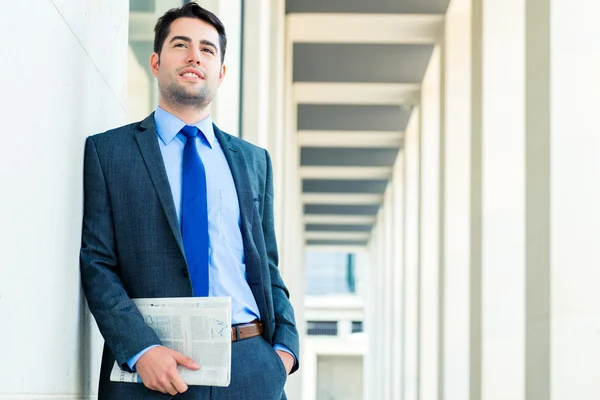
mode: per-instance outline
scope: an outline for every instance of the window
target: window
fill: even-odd
[[[351,333],[356,333],[363,332],[363,322],[361,321],[352,321],[352,324]]]
[[[307,335],[333,336],[337,336],[338,332],[338,325],[337,321],[307,321]]]
[[[308,252],[306,255],[306,262],[307,280],[306,289],[308,295],[350,294],[354,294],[356,290],[355,279],[355,255],[351,253],[335,252]]]

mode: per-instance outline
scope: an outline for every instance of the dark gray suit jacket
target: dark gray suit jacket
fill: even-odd
[[[84,168],[84,209],[80,263],[83,288],[91,311],[105,340],[100,379],[100,399],[106,398],[109,392],[115,398],[130,398],[119,389],[123,385],[129,385],[126,392],[136,396],[146,389],[141,385],[113,383],[108,380],[115,358],[124,368],[128,359],[147,347],[160,342],[154,331],[145,324],[131,298],[176,297],[192,297],[192,287],[188,275],[181,234],[168,179],[158,142],[153,113],[145,120],[90,137],[86,140]],[[267,151],[221,131],[215,126],[214,131],[229,164],[238,193],[248,283],[257,303],[264,328],[263,336],[271,344],[284,344],[299,358],[299,339],[288,291],[278,271],[278,257],[273,218],[273,185],[271,160]],[[141,391],[134,395],[131,390]]]

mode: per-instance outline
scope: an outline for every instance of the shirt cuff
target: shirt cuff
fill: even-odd
[[[274,344],[273,347],[274,350],[280,350],[290,354],[294,359],[294,367],[296,366],[297,362],[296,357],[292,351],[288,348],[285,346],[281,344]]]
[[[132,371],[136,371],[135,366],[135,365],[140,358],[149,350],[154,347],[160,346],[158,345],[151,345],[140,352],[128,360],[127,359],[127,364]]]

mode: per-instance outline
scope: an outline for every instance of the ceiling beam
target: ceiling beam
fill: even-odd
[[[305,232],[304,236],[306,240],[368,240],[370,237],[370,232],[329,232],[313,231]]]
[[[287,23],[289,40],[293,42],[330,43],[348,43],[433,44],[438,43],[443,35],[444,14],[343,14],[321,13],[292,13],[287,16]]]
[[[420,85],[416,83],[361,83],[299,82],[293,84],[293,89],[294,99],[296,103],[320,104],[349,104],[372,105],[414,105],[418,103],[419,99],[419,95]]]
[[[302,201],[305,204],[318,204],[327,205],[331,204],[338,205],[377,205],[382,203],[383,199],[383,195],[379,194],[350,194],[328,193],[306,193],[301,195]]]
[[[392,176],[392,167],[346,167],[313,166],[309,167],[300,167],[300,178],[305,179],[344,179],[355,180],[370,179],[375,180],[390,179]]]
[[[332,224],[343,225],[366,224],[373,224],[377,221],[375,216],[351,215],[346,215],[306,214],[303,219],[305,224]]]
[[[368,148],[378,148],[401,147],[403,139],[403,131],[394,132],[384,131],[327,131],[301,130],[296,132],[299,146],[304,147]]]

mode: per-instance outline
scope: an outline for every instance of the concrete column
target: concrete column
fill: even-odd
[[[596,398],[600,394],[597,334],[600,319],[596,305],[600,296],[594,286],[599,276],[597,267],[600,254],[593,238],[597,236],[600,216],[595,210],[600,194],[588,183],[597,181],[600,175],[596,148],[598,141],[593,128],[600,121],[595,109],[600,85],[594,77],[599,66],[598,45],[593,39],[600,30],[593,20],[600,9],[596,4],[540,1],[527,1],[524,8],[522,4],[486,4],[483,24],[485,85],[492,88],[484,92],[486,106],[483,111],[484,159],[484,281],[486,298],[484,312],[484,395],[488,398],[525,398],[529,400]],[[523,262],[526,275],[521,273]]]
[[[443,325],[444,336],[442,345],[444,350],[442,387],[444,400],[479,400],[481,379],[480,368],[481,353],[480,348],[480,277],[480,199],[480,124],[478,107],[481,99],[472,95],[480,92],[480,46],[472,41],[472,31],[476,32],[481,29],[472,21],[471,1],[467,0],[453,0],[447,12],[444,45],[444,67],[445,81],[443,104],[445,142],[443,160],[443,192],[444,201],[443,216],[443,259],[444,271],[443,302],[444,306]]]
[[[297,326],[300,336],[301,350],[305,337],[304,303],[306,278],[305,267],[305,249],[304,245],[301,194],[301,184],[299,179],[300,155],[295,130],[285,130],[285,155],[286,165],[279,165],[280,173],[285,174],[284,191],[280,196],[284,211],[279,218],[285,218],[285,224],[281,223],[277,225],[283,228],[277,233],[280,257],[279,268],[290,294],[290,299],[294,309]],[[287,379],[286,392],[290,400],[300,399],[302,394],[302,381],[304,372],[302,368]],[[295,107],[290,113],[290,117],[296,118]],[[306,373],[311,373],[308,369]]]
[[[347,339],[347,335],[348,337],[352,332],[352,321],[348,319],[343,319],[345,320],[339,320],[338,323],[338,336],[341,338]]]
[[[283,71],[285,90],[283,101],[284,107],[283,131],[278,154],[278,171],[275,175],[278,185],[278,197],[275,204],[277,237],[279,246],[280,261],[279,266],[280,272],[290,292],[290,299],[295,311],[296,322],[300,336],[300,346],[301,352],[305,341],[306,331],[304,315],[305,282],[306,278],[304,257],[305,253],[303,221],[303,206],[301,200],[301,182],[299,178],[300,160],[300,152],[297,141],[296,129],[297,123],[297,107],[294,101],[292,80],[293,56],[293,43],[289,40],[285,40],[285,70]],[[303,397],[303,382],[305,371],[301,365],[300,369],[289,378],[286,387],[286,392],[290,400],[305,398],[310,399],[314,397]],[[281,13],[284,9],[284,5],[278,0],[277,6],[279,11],[273,11],[273,15],[277,15],[281,23]],[[315,373],[309,369],[306,369],[306,374]],[[307,396],[314,396],[309,392]]]
[[[2,354],[0,358],[0,399],[71,399],[90,398],[96,393],[102,341],[81,294],[78,257],[81,236],[83,152],[85,137],[117,126],[125,122],[128,3],[116,0],[107,0],[102,8],[92,1],[73,2],[41,0],[35,2],[35,13],[29,3],[15,1],[3,3],[0,15],[0,34],[6,39],[2,50],[14,61],[3,63],[0,84],[6,96],[3,103],[3,144],[0,148],[0,222],[0,310]],[[32,55],[33,43],[37,62],[21,62]],[[40,79],[15,79],[36,76]]]
[[[405,359],[404,378],[404,400],[419,400],[419,390],[419,302],[420,256],[419,252],[420,242],[420,149],[420,108],[414,107],[405,135],[404,151],[405,155],[405,208],[404,263],[405,267],[404,274],[405,279],[404,292],[405,320],[404,355]]]
[[[440,50],[437,46],[433,53],[422,84],[421,95],[421,203],[420,246],[420,268],[421,272],[420,287],[420,324],[419,328],[420,342],[420,396],[420,400],[438,400],[439,362],[440,358],[439,349],[439,299],[440,285],[439,274],[441,265],[440,250],[440,210],[441,206],[440,189],[441,166],[440,161],[441,148],[440,144],[440,107],[441,103],[440,82],[441,67],[440,62]]]
[[[303,400],[313,400],[317,399],[318,381],[318,354],[313,341],[307,339],[305,342],[304,348],[302,348],[303,356],[302,364],[301,368],[305,369],[307,372],[303,374],[302,385],[302,392],[300,398]],[[288,395],[287,391],[285,395]]]
[[[285,93],[286,83],[286,68],[292,68],[292,64],[286,65],[288,59],[286,53],[287,46],[286,42],[285,17],[285,0],[271,0],[270,62],[270,71],[271,77],[270,81],[269,108],[269,139],[268,149],[272,158],[274,178],[275,200],[275,227],[278,234],[282,233],[285,220],[285,214],[283,214],[284,205],[283,201],[286,183],[284,171],[286,167],[285,150],[286,124],[286,97]]]
[[[380,208],[377,221],[377,231],[376,244],[377,264],[374,270],[376,274],[376,278],[377,284],[375,288],[376,309],[375,314],[376,318],[376,334],[374,335],[375,341],[376,356],[375,360],[376,386],[373,394],[378,398],[383,398],[384,394],[384,361],[385,331],[386,327],[384,313],[384,307],[385,297],[384,293],[385,281],[384,270],[385,272],[385,246],[386,242],[385,231],[385,210]]]
[[[387,239],[385,236],[385,222],[386,214],[384,208],[379,211],[378,228],[378,257],[379,261],[377,278],[379,282],[378,284],[377,311],[378,324],[377,333],[377,370],[378,378],[377,391],[379,398],[384,398],[385,388],[384,390],[385,380],[385,345],[386,347],[385,336],[386,324],[384,311],[386,278],[385,279],[386,259],[385,248]]]
[[[305,249],[303,241],[302,205],[299,187],[285,187],[289,192],[285,198],[287,216],[283,231],[278,233],[278,237],[280,260],[280,267],[284,281],[290,292],[290,300],[294,308],[297,327],[300,335],[300,348],[302,352],[306,334],[306,326],[304,314],[304,301],[306,290],[305,261]],[[287,397],[291,400],[299,400],[302,395],[302,382],[304,371],[301,366],[300,370],[289,377],[286,386]],[[298,166],[290,168],[286,173],[297,174],[287,182],[297,182]],[[299,157],[294,157],[290,159],[294,164],[299,163]],[[306,374],[313,373],[308,368]],[[295,196],[295,200],[291,197]]]
[[[557,190],[551,186],[551,139],[551,97],[553,93],[551,75],[551,14],[549,1],[526,1],[526,77],[525,104],[526,116],[525,127],[527,135],[525,144],[526,162],[525,190],[526,206],[525,234],[526,246],[525,254],[526,268],[526,331],[525,340],[526,400],[559,399],[552,394],[553,365],[552,346],[552,279],[557,278],[552,272],[552,254],[557,250],[551,249],[553,237],[557,237],[550,231],[554,226],[552,221],[551,200],[552,191]],[[579,398],[576,392],[580,390],[572,379],[568,387],[568,398]],[[573,374],[567,373],[573,378],[577,376],[581,365],[569,364],[568,368]],[[563,267],[569,269],[576,264],[571,263],[572,249],[563,263]],[[578,339],[568,341],[569,352],[575,346]],[[576,121],[582,117],[577,112],[568,116]],[[578,175],[569,175],[574,171],[569,171],[565,177],[571,178]],[[565,212],[563,207],[563,215],[568,215],[575,210]]]
[[[382,289],[382,332],[383,336],[382,341],[383,346],[382,353],[383,399],[392,399],[391,394],[393,379],[391,372],[392,366],[392,354],[390,347],[394,339],[393,333],[390,328],[392,321],[392,293],[394,289],[392,286],[392,272],[395,267],[393,261],[394,253],[393,220],[395,212],[393,198],[393,189],[392,185],[388,185],[384,195],[384,201],[383,241],[382,240],[384,261],[382,275],[383,282]]]
[[[481,398],[487,400],[523,400],[525,395],[524,345],[525,331],[525,151],[525,0],[511,0],[500,2],[492,0],[477,0],[479,13],[473,15],[474,20],[480,20],[482,56],[481,60],[482,78],[481,94],[482,100],[482,268],[482,329]]]
[[[392,386],[391,399],[402,399],[404,388],[404,354],[405,334],[404,313],[404,245],[405,208],[404,204],[405,190],[404,185],[405,179],[404,170],[405,154],[402,150],[398,155],[394,166],[392,183],[393,193],[393,206],[394,210],[393,221],[393,240],[391,244],[394,248],[393,259],[393,269],[391,278],[393,290],[391,299],[392,303],[392,313],[391,328],[394,333],[394,338],[390,344],[390,350],[392,357],[392,364],[391,368],[392,380]]]
[[[600,347],[598,339],[600,328],[600,293],[597,286],[600,276],[600,248],[597,242],[600,232],[599,191],[596,184],[600,178],[599,138],[596,133],[600,118],[598,111],[600,84],[596,74],[600,66],[600,47],[596,38],[600,35],[600,26],[597,22],[600,7],[599,3],[584,1],[532,1],[528,2],[526,11],[527,31],[526,151],[527,157],[526,193],[527,197],[526,241],[527,245],[527,400],[597,399],[600,394]]]
[[[364,311],[363,330],[366,337],[366,351],[363,360],[363,399],[368,398],[374,387],[374,374],[373,370],[374,344],[373,335],[374,329],[372,328],[374,321],[373,280],[374,276],[373,269],[374,247],[373,238],[375,234],[375,229],[371,237],[371,241],[367,248],[367,253],[361,258],[364,269],[364,290],[363,294],[364,304]]]
[[[271,61],[271,41],[270,36],[278,32],[271,32],[271,5],[269,0],[256,0],[244,7],[243,48],[242,71],[243,75],[242,90],[243,110],[242,133],[243,138],[263,148],[269,147],[270,142],[269,138],[270,112],[270,95],[271,77],[270,73]]]
[[[380,373],[381,359],[380,349],[381,331],[381,310],[380,306],[381,290],[381,275],[382,271],[381,266],[381,235],[382,231],[381,226],[381,211],[377,218],[375,227],[373,231],[369,245],[370,259],[369,290],[369,294],[365,312],[367,318],[365,331],[368,336],[367,369],[365,372],[366,381],[364,387],[364,398],[381,398],[381,386],[382,382]]]
[[[364,356],[363,381],[363,399],[373,391],[374,385],[373,359],[374,355],[373,325],[375,320],[374,315],[374,293],[373,282],[374,274],[373,270],[374,258],[374,244],[375,228],[371,234],[371,239],[368,245],[368,257],[367,270],[365,274],[366,291],[364,301],[364,319],[363,330],[367,340],[367,348]]]

